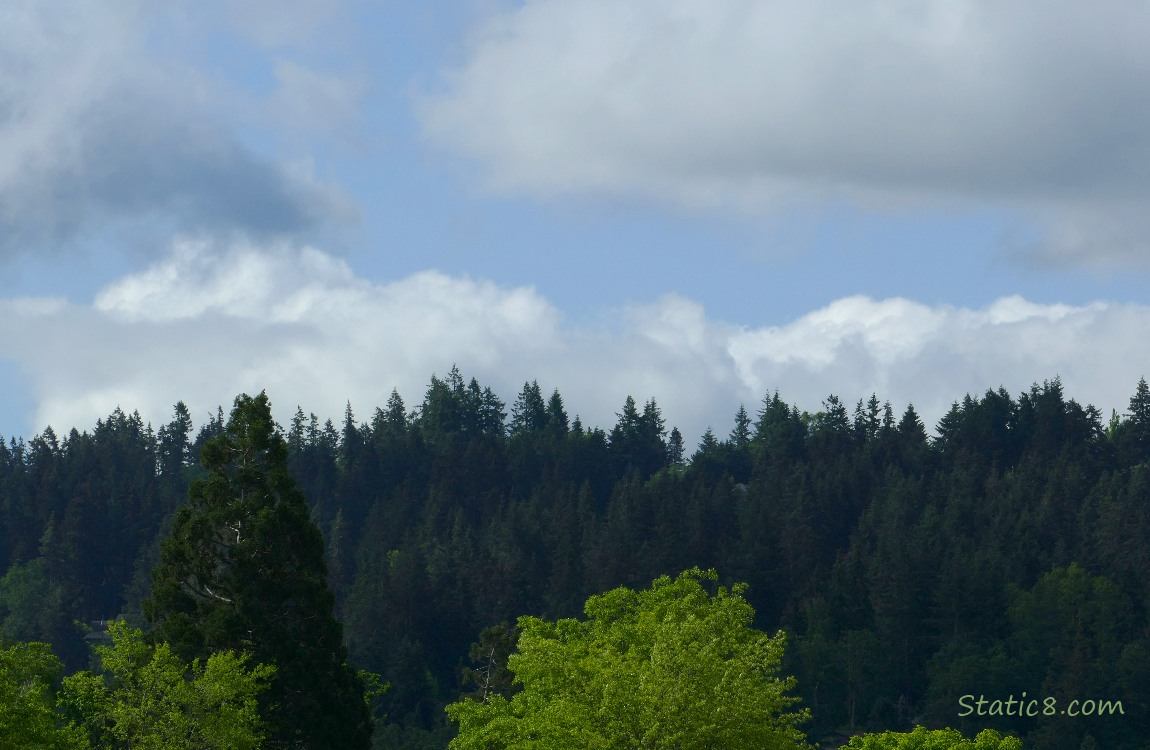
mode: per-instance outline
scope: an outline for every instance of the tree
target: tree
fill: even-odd
[[[191,416],[184,402],[179,400],[174,407],[174,415],[171,422],[161,427],[158,433],[158,466],[160,473],[168,477],[178,478],[190,457],[190,446],[189,437],[192,427]]]
[[[735,417],[735,425],[731,432],[729,440],[732,446],[737,449],[742,449],[748,446],[751,438],[751,420],[744,406],[741,404]]]
[[[1150,389],[1144,377],[1139,380],[1134,394],[1129,401],[1128,419],[1121,424],[1121,448],[1128,462],[1135,463],[1144,460],[1150,452]]]
[[[667,444],[667,460],[669,465],[676,466],[682,465],[684,461],[684,439],[679,429],[676,426],[671,432]]]
[[[483,700],[494,694],[509,698],[515,691],[514,676],[507,668],[507,658],[514,650],[519,630],[505,621],[481,631],[479,642],[472,644],[469,653],[473,668],[465,668],[462,673],[463,686],[475,685],[472,694]]]
[[[34,748],[38,750],[86,750],[90,747],[82,729],[73,725],[58,726],[56,685],[60,679],[61,665],[46,643],[17,643],[0,650],[0,748]]]
[[[854,415],[853,426],[856,437],[863,444],[878,437],[882,424],[882,411],[877,397],[873,392],[870,398],[866,403],[865,408],[861,398],[857,403]]]
[[[168,641],[183,658],[206,658],[217,650],[249,651],[257,662],[276,665],[277,671],[260,703],[269,720],[269,747],[366,748],[370,743],[371,721],[362,679],[348,663],[341,625],[333,616],[333,597],[328,588],[322,536],[310,519],[305,498],[287,471],[287,443],[273,421],[266,394],[255,397],[238,396],[225,429],[205,443],[201,458],[208,475],[192,483],[188,503],[178,511],[153,574],[153,592],[143,608],[158,641]]]
[[[1022,750],[1022,742],[1017,738],[1008,736],[1003,737],[993,730],[982,730],[974,740],[964,738],[961,733],[953,729],[945,729],[929,731],[920,726],[908,733],[889,732],[854,736],[845,747],[851,750]]]
[[[586,621],[568,619],[551,622],[528,616],[519,618],[518,652],[509,657],[508,666],[523,689],[509,700],[497,694],[483,702],[467,699],[446,707],[450,718],[459,723],[459,734],[450,747],[454,750],[478,750],[576,747],[609,750],[628,748],[699,750],[710,747],[787,749],[808,747],[796,725],[807,718],[807,711],[786,711],[798,700],[787,695],[795,681],[777,677],[785,639],[781,632],[773,637],[751,628],[753,610],[743,597],[744,584],[709,595],[702,581],[718,579],[716,573],[695,568],[674,579],[663,575],[646,592],[619,588],[586,601]]]
[[[569,425],[568,416],[561,396],[558,389],[554,389],[549,399],[547,406],[547,427],[554,435],[559,436],[566,435],[569,429]]]
[[[537,381],[525,383],[512,408],[512,417],[510,427],[512,434],[528,433],[542,430],[548,423],[548,409]]]
[[[229,651],[216,652],[205,663],[198,660],[189,665],[177,657],[166,643],[150,646],[145,642],[142,632],[119,620],[108,627],[114,645],[96,647],[103,669],[110,674],[110,688],[100,676],[84,671],[64,679],[60,703],[65,714],[86,729],[98,748],[112,750],[127,748],[153,750],[253,750],[260,747],[263,737],[256,699],[276,670],[271,665],[248,666],[250,656]]]

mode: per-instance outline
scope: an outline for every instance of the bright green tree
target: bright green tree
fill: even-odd
[[[846,747],[852,750],[1022,750],[1023,746],[1018,738],[1008,736],[1003,737],[993,730],[983,730],[973,740],[965,738],[955,729],[928,730],[920,726],[908,733],[889,732],[854,736]]]
[[[110,677],[110,688],[102,677],[84,671],[64,679],[61,703],[67,713],[85,727],[100,750],[252,750],[261,747],[263,736],[257,698],[276,669],[269,665],[248,666],[249,656],[231,651],[216,652],[206,662],[194,661],[190,666],[173,654],[168,644],[147,645],[141,632],[121,621],[110,624],[109,631],[114,645],[96,647],[103,668]]]
[[[0,649],[0,747],[42,750],[87,750],[89,744],[83,729],[72,725],[63,726],[57,711],[57,695],[56,686],[60,678],[61,665],[46,643],[18,643]]]
[[[486,703],[468,699],[447,706],[449,718],[459,723],[459,736],[451,743],[452,750],[559,750],[570,749],[615,750],[635,748],[701,750],[705,748],[787,750],[807,747],[803,735],[795,726],[807,718],[807,711],[787,711],[798,700],[787,695],[795,681],[778,677],[785,637],[781,632],[773,637],[751,628],[753,610],[743,597],[743,584],[708,595],[701,582],[718,578],[714,572],[695,568],[674,579],[661,576],[646,592],[620,588],[587,600],[584,621],[569,619],[549,622],[533,617],[519,617],[518,652],[510,657],[507,665],[523,688],[510,699],[490,694]]]
[[[189,502],[178,511],[154,572],[152,596],[145,604],[145,613],[155,626],[154,639],[169,642],[178,655],[205,659],[217,650],[249,651],[256,662],[277,666],[268,691],[261,696],[261,710],[267,718],[270,747],[355,750],[370,746],[371,718],[362,677],[348,664],[341,624],[333,616],[334,599],[328,588],[322,536],[311,520],[305,498],[287,470],[287,442],[272,419],[268,397],[262,393],[258,397],[238,396],[225,429],[205,443],[201,459],[208,474],[190,487]]]

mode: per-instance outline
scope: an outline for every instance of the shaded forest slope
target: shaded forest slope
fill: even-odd
[[[958,400],[930,436],[912,406],[897,412],[874,396],[850,408],[832,395],[811,415],[769,394],[752,414],[740,409],[725,439],[708,432],[694,452],[665,423],[656,402],[627,400],[610,432],[572,420],[561,396],[529,382],[510,405],[454,369],[444,378],[433,377],[420,405],[410,411],[398,394],[361,420],[349,408],[340,427],[299,411],[285,428],[292,470],[325,537],[329,574],[353,660],[392,683],[384,701],[393,742],[445,736],[443,706],[460,695],[469,648],[485,628],[527,613],[551,619],[577,615],[588,595],[698,566],[718,569],[723,584],[744,580],[761,629],[790,633],[786,664],[813,716],[812,737],[840,725],[895,730],[916,722],[969,729],[986,726],[1026,733],[1029,747],[1073,747],[1088,731],[1105,748],[1137,747],[1148,733],[1150,654],[1150,387],[1140,381],[1125,414],[1109,418],[1066,397],[1057,378],[1014,397],[1002,389]],[[193,436],[191,417],[181,403],[158,430],[118,410],[90,431],[0,441],[0,624],[9,639],[49,641],[71,669],[88,666],[86,642],[74,623],[125,615],[137,622],[160,540],[198,471],[199,446],[224,426],[222,410]],[[1123,700],[1127,715],[1114,719],[959,719],[959,695],[1001,696],[1030,695]]]

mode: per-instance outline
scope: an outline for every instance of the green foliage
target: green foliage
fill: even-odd
[[[195,660],[190,666],[174,655],[167,644],[147,645],[141,632],[119,620],[108,627],[114,645],[97,647],[103,669],[109,674],[110,688],[102,678],[85,671],[65,678],[61,699],[65,711],[87,727],[99,750],[253,750],[260,747],[263,739],[257,699],[276,669],[269,665],[248,666],[250,656],[229,651],[216,652],[205,663]]]
[[[14,641],[30,641],[50,637],[53,633],[55,615],[60,612],[63,598],[61,588],[49,580],[45,559],[38,557],[24,563],[13,565],[0,580],[0,633]]]
[[[855,736],[846,747],[852,750],[1023,750],[1022,742],[1017,738],[1008,736],[1004,737],[992,730],[982,730],[974,740],[964,738],[961,733],[953,729],[928,730],[920,726],[908,733],[888,732]]]
[[[62,726],[56,710],[56,685],[60,677],[61,665],[46,643],[18,643],[0,650],[0,747],[33,750],[87,750],[89,744],[83,730],[73,725]]]
[[[500,695],[508,699],[515,691],[514,675],[508,668],[508,658],[514,651],[519,635],[518,629],[504,622],[486,629],[481,633],[479,642],[472,644],[469,655],[474,668],[463,669],[462,681],[464,686],[474,685],[471,696],[483,701],[494,695]]]
[[[312,521],[303,495],[287,470],[287,443],[272,420],[269,401],[263,393],[256,397],[239,395],[223,432],[205,441],[201,458],[208,475],[192,484],[188,504],[179,509],[153,575],[153,591],[144,612],[155,625],[155,639],[170,642],[181,655],[204,658],[221,648],[251,652],[258,663],[275,664],[278,670],[261,702],[268,719],[270,740],[312,747],[367,748],[370,742],[371,718],[360,675],[348,664],[341,626],[333,616],[334,599],[328,588],[322,536]]]
[[[301,524],[276,521],[309,516],[326,535],[330,585],[357,665],[376,671],[394,686],[376,704],[394,722],[377,735],[376,747],[428,748],[451,732],[441,707],[460,695],[460,668],[478,632],[527,611],[550,621],[577,615],[588,595],[699,565],[747,582],[758,628],[789,633],[783,674],[795,674],[816,737],[845,726],[908,731],[916,722],[940,727],[954,720],[957,696],[973,693],[1123,700],[1123,718],[1077,717],[1035,722],[1008,716],[968,718],[957,728],[972,733],[986,727],[1017,733],[1035,750],[1098,746],[1113,750],[1141,750],[1150,731],[1150,546],[1149,386],[1139,382],[1128,408],[1106,427],[1098,411],[1067,399],[1057,378],[1013,396],[1003,388],[958,399],[941,424],[925,426],[912,406],[898,412],[878,398],[831,400],[813,417],[769,393],[748,428],[742,415],[719,424],[694,457],[652,404],[626,403],[611,434],[583,422],[557,392],[538,409],[545,390],[533,386],[514,408],[453,369],[410,412],[397,392],[363,422],[345,411],[343,430],[299,409],[289,425],[287,468],[312,506],[304,512],[256,503],[261,491],[234,466],[207,470],[189,461],[217,438],[235,442],[222,408],[189,440],[191,416],[184,407],[154,433],[137,415],[115,411],[90,433],[54,431],[0,445],[0,625],[11,639],[47,641],[68,670],[87,666],[90,650],[72,623],[134,615],[149,591],[151,570],[191,479],[202,478],[189,506],[207,508],[205,486],[222,470],[235,496],[246,492],[261,509],[244,521],[245,536],[265,521],[267,539],[291,538],[301,576],[261,579],[279,564],[272,554],[241,556],[222,524],[197,553],[218,542],[212,575],[244,571],[234,609],[212,607],[191,592],[198,579],[172,575],[186,609],[169,608],[164,636],[180,656],[207,658],[213,649],[268,649],[253,658],[294,670],[279,683],[300,686],[293,716],[357,725],[325,703],[318,685],[347,671],[318,668],[340,662],[303,623],[272,629],[284,592],[305,612],[323,612],[322,576],[306,574],[319,540]]]
[[[696,750],[709,747],[787,749],[805,747],[803,735],[795,726],[806,718],[806,711],[787,712],[796,700],[786,694],[795,682],[777,677],[785,639],[782,633],[772,637],[750,627],[754,612],[741,595],[745,587],[721,588],[710,597],[701,582],[718,578],[715,573],[692,569],[673,579],[663,575],[646,592],[620,588],[587,600],[585,621],[566,619],[551,623],[535,617],[520,617],[518,652],[510,657],[508,666],[524,689],[509,700],[494,694],[485,703],[469,699],[448,706],[447,713],[461,728],[452,750],[524,750],[528,748],[590,748],[608,750],[639,747]]]

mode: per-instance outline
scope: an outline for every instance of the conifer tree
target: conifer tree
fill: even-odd
[[[145,614],[155,626],[154,640],[168,642],[184,657],[204,658],[221,650],[249,651],[257,663],[275,664],[277,670],[268,691],[261,696],[261,709],[268,724],[268,748],[369,748],[371,731],[370,711],[365,701],[363,680],[349,664],[340,623],[333,617],[333,597],[328,588],[322,536],[310,519],[305,498],[287,471],[287,442],[273,422],[266,394],[238,396],[223,433],[206,441],[201,459],[208,476],[195,482],[189,490],[189,502],[177,512],[170,535],[163,545],[160,564],[153,571],[153,593],[145,605]]]
[[[543,398],[541,389],[537,381],[525,383],[512,408],[512,417],[510,426],[512,434],[528,433],[542,430],[548,422],[547,406]]]
[[[1129,426],[1127,431],[1134,448],[1134,460],[1142,460],[1150,451],[1150,389],[1145,378],[1140,378],[1135,393],[1131,398],[1129,404]]]
[[[749,445],[751,437],[751,420],[744,406],[741,404],[735,418],[735,425],[731,432],[729,440],[732,446],[737,449],[743,449]]]
[[[564,407],[563,401],[558,389],[554,389],[547,405],[547,425],[554,435],[561,436],[567,434],[569,427],[567,412]]]
[[[676,466],[681,465],[684,461],[684,452],[685,450],[684,439],[679,429],[676,427],[672,429],[669,437],[667,447],[668,464]]]

